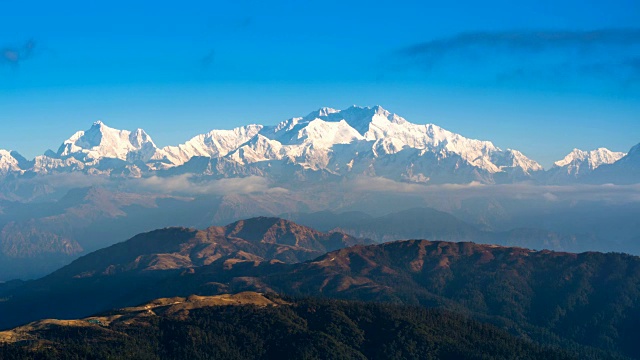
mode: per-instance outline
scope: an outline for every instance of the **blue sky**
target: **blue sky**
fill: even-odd
[[[640,1],[470,1],[446,2],[410,1],[301,1],[297,2],[240,0],[235,2],[61,1],[0,0],[0,148],[15,149],[29,158],[53,148],[77,130],[86,129],[98,119],[115,128],[144,128],[160,146],[180,143],[197,134],[216,128],[228,128],[249,123],[273,124],[288,117],[303,115],[322,106],[344,108],[354,104],[365,106],[380,105],[417,123],[431,122],[469,137],[490,140],[502,148],[516,148],[547,166],[575,147],[589,149],[603,146],[621,152],[640,142],[640,25]]]

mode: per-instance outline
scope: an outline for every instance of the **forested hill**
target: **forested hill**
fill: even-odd
[[[516,359],[600,359],[604,353],[584,347],[562,350],[541,346],[512,335],[505,331],[447,311],[406,306],[333,300],[301,299],[285,299],[253,293],[242,293],[232,296],[198,297],[162,299],[137,307],[120,310],[85,319],[64,321],[39,321],[8,332],[0,332],[0,357],[6,360],[30,358],[37,359],[257,359]]]

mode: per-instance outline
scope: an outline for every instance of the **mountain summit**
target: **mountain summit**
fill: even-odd
[[[562,168],[570,175],[578,176],[594,170],[600,166],[606,164],[611,164],[619,160],[627,154],[624,153],[611,151],[605,148],[599,148],[591,151],[584,151],[577,149],[575,149],[564,158],[554,163],[554,167]]]
[[[145,271],[186,269],[211,264],[217,261],[224,262],[228,267],[240,262],[278,261],[288,263],[310,260],[327,252],[359,244],[371,244],[371,240],[361,239],[337,232],[325,233],[278,218],[258,217],[240,221],[224,226],[215,226],[202,230],[177,227],[157,230],[141,234],[127,241],[113,245],[82,257],[52,274],[51,277],[68,276],[82,277],[112,275],[117,273]]]
[[[100,121],[96,121],[88,131],[78,131],[61,145],[56,154],[61,158],[73,157],[79,160],[87,162],[98,160],[106,158],[118,159],[131,162],[137,160],[148,161],[157,149],[150,136],[143,129],[139,129],[132,131],[112,129]]]

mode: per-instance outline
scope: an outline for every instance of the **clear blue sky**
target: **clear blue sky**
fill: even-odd
[[[402,1],[271,1],[243,0],[232,2],[190,1],[177,2],[125,1],[60,1],[0,0],[0,148],[15,149],[30,158],[58,145],[77,130],[87,129],[98,118],[114,128],[144,128],[160,146],[180,143],[197,134],[216,128],[229,128],[248,123],[272,124],[290,117],[303,115],[322,106],[342,108],[355,104],[366,106],[380,105],[417,123],[431,122],[469,137],[490,140],[502,148],[516,148],[547,166],[575,147],[589,149],[603,146],[623,152],[640,142],[640,4],[637,0],[579,1],[460,1],[456,2]]]

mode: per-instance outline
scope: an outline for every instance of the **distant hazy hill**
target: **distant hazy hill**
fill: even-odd
[[[204,228],[216,224],[225,224],[238,219],[240,214],[270,214],[269,207],[283,207],[278,198],[270,197],[255,199],[248,196],[241,198],[203,195],[196,198],[121,191],[94,186],[73,189],[60,199],[55,201],[25,203],[0,200],[0,281],[41,277],[69,263],[80,256],[125,240],[143,232],[170,226],[178,226]],[[325,251],[322,246],[314,250]]]
[[[284,214],[283,216],[305,225],[328,231],[337,231],[357,237],[366,238],[381,242],[410,239],[423,239],[453,241],[471,241],[479,243],[526,247],[532,249],[546,249],[558,251],[582,251],[586,249],[605,248],[608,244],[599,244],[595,236],[579,234],[563,234],[542,229],[530,228],[519,228],[506,231],[495,231],[483,230],[448,213],[429,208],[413,208],[392,213],[382,216],[374,217],[361,212],[336,213],[328,211],[313,213],[298,213]]]
[[[30,278],[43,276],[61,267],[84,253],[90,252],[129,238],[144,231],[148,231],[171,224],[199,225],[207,222],[207,218],[217,207],[216,199],[204,198],[198,201],[191,199],[162,195],[140,194],[105,189],[99,187],[75,188],[57,201],[19,203],[0,200],[0,281],[18,278]]]

